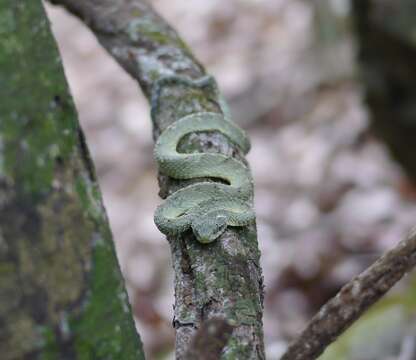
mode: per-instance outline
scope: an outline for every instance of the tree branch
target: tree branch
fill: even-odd
[[[169,237],[175,274],[175,291],[174,326],[176,330],[176,354],[178,359],[183,358],[192,338],[203,321],[215,317],[230,320],[235,324],[232,337],[223,350],[223,358],[264,359],[263,331],[262,327],[263,283],[255,224],[246,227],[230,228],[216,241],[208,245],[199,244],[190,231],[176,237]],[[60,4],[77,16],[94,32],[100,42],[121,66],[138,81],[146,96],[150,100],[153,86],[166,75],[184,75],[195,80],[205,75],[205,71],[173,29],[155,13],[151,7],[143,1],[130,0],[49,0],[55,4]],[[188,114],[204,111],[221,112],[217,95],[210,90],[172,83],[162,86],[158,111],[153,120],[153,134],[155,139],[170,124]],[[242,152],[221,133],[212,132],[194,134],[181,140],[179,152],[198,152],[214,151],[245,161]],[[162,198],[191,182],[159,176],[160,192]]]
[[[416,227],[410,234],[395,247],[383,255],[371,266],[344,286],[335,297],[328,301],[312,319],[308,325],[289,347],[280,360],[307,360],[316,359],[325,349],[372,305],[377,301],[407,273],[416,265]]]

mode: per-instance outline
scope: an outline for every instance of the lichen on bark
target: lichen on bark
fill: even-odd
[[[0,351],[3,359],[88,359],[92,358],[109,359],[143,359],[140,341],[136,333],[115,253],[111,234],[92,165],[77,120],[75,109],[65,80],[59,55],[49,29],[49,25],[40,1],[15,2],[0,0],[0,136]]]

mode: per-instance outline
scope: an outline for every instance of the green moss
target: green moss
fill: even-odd
[[[12,30],[16,30],[16,24],[13,12],[8,8],[4,8],[1,14],[0,19],[0,34],[6,34]]]
[[[154,42],[159,43],[157,44],[163,45],[167,44],[171,41],[169,37],[167,35],[160,31],[154,31],[151,30],[147,31],[141,31],[141,35],[142,34]]]
[[[106,221],[105,211],[102,205],[102,200],[100,191],[97,184],[91,181],[86,175],[80,176],[75,179],[75,189],[84,208],[87,213],[94,219],[99,222]]]
[[[164,24],[154,20],[154,18],[150,17],[143,16],[143,14],[137,11],[134,15],[135,19],[130,21],[126,30],[127,33],[131,41],[137,41],[140,37],[141,41],[147,40],[153,43],[159,47],[166,45],[170,47],[180,48],[190,53],[190,51],[186,44],[178,37],[173,35],[173,33],[168,31],[168,30]]]
[[[227,347],[226,345],[226,350],[221,357],[222,360],[228,360],[245,359],[249,359],[251,358],[250,353],[251,347],[247,344],[242,343],[240,340],[235,337],[232,337],[228,342]]]
[[[34,24],[30,16],[39,18],[44,15],[38,9],[39,5],[18,2],[13,4],[0,0],[0,33],[2,33],[2,49],[0,53],[0,83],[8,86],[0,86],[0,99],[2,111],[0,125],[3,146],[2,163],[2,172],[19,181],[28,193],[42,193],[50,187],[54,176],[56,157],[64,159],[70,156],[75,144],[74,137],[67,135],[73,133],[76,125],[76,116],[71,99],[67,91],[67,84],[63,78],[61,65],[47,49],[55,47],[45,19]]]
[[[229,318],[234,319],[240,324],[251,325],[255,325],[257,322],[258,307],[255,301],[251,299],[238,299],[233,308],[234,314]]]
[[[103,359],[119,359],[122,353],[122,359],[143,359],[143,354],[137,351],[137,339],[134,325],[130,318],[130,307],[114,255],[113,249],[106,245],[107,241],[98,241],[94,249],[93,264],[93,270],[91,274],[91,285],[87,301],[84,305],[85,309],[80,317],[71,319],[71,328],[76,334],[75,346],[78,354],[83,354],[79,359],[88,359],[92,358]]]
[[[143,39],[147,38],[148,41],[156,42],[157,44],[162,45],[166,44],[171,42],[170,36],[155,22],[151,18],[140,16],[129,22],[127,29],[127,33],[132,41],[136,41],[140,38]]]
[[[59,353],[59,349],[57,340],[54,331],[49,327],[42,327],[40,330],[42,334],[42,337],[44,342],[43,347],[43,351],[40,356],[40,360],[52,360],[59,359],[60,354]]]

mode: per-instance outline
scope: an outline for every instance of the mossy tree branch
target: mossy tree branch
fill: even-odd
[[[226,318],[235,325],[232,336],[223,350],[222,359],[264,359],[262,320],[263,292],[262,274],[259,262],[259,253],[255,225],[243,228],[229,228],[220,239],[209,245],[200,245],[190,232],[168,240],[171,245],[173,264],[175,272],[175,295],[174,326],[176,330],[176,352],[179,359],[184,358],[191,338],[204,321],[214,317]],[[155,13],[153,9],[143,1],[133,0],[122,0],[115,2],[111,0],[51,0],[52,3],[61,5],[80,18],[94,33],[100,42],[128,73],[139,83],[147,98],[151,97],[152,87],[157,80],[167,75],[182,75],[196,79],[204,75],[205,71],[173,29]],[[172,84],[162,89],[160,108],[154,120],[154,139],[169,125],[178,119],[191,113],[203,111],[220,112],[218,100],[208,89],[198,89],[178,84]],[[213,151],[236,157],[243,160],[243,154],[220,133],[206,133],[189,136],[180,143],[180,150],[184,152],[201,151]],[[163,198],[188,183],[159,176],[160,193]]]
[[[141,343],[136,332],[113,245],[112,238],[94,171],[65,79],[60,59],[41,1],[15,1],[0,0],[0,251],[0,353],[2,359],[144,359]]]

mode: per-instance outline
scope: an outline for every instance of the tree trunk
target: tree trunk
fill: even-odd
[[[94,171],[66,82],[57,49],[50,32],[48,22],[40,1],[14,1],[0,0],[0,271],[0,351],[2,359],[144,359],[141,343],[136,332],[113,244],[112,238]]]
[[[353,13],[359,45],[359,59],[366,91],[366,98],[370,112],[370,116],[374,130],[385,142],[394,157],[402,166],[412,181],[416,183],[416,65],[416,21],[416,2],[412,0],[382,1],[367,0],[353,0]]]

